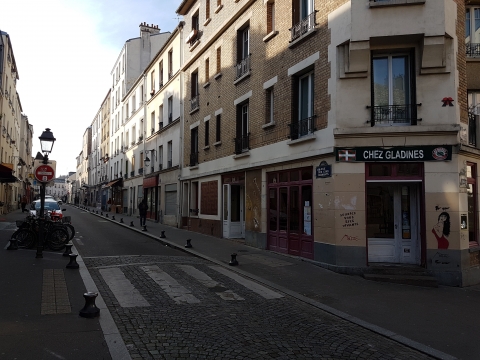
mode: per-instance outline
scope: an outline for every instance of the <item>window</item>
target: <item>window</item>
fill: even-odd
[[[479,121],[480,111],[480,92],[468,91],[467,95],[468,99],[468,114],[469,118],[468,127],[468,139],[469,145],[476,146],[477,144],[476,137],[477,139],[477,122]]]
[[[131,159],[132,168],[131,175],[132,176],[134,176],[135,172],[135,156],[133,155]]]
[[[209,59],[208,57],[205,61],[205,82],[208,82],[209,80]]]
[[[199,95],[198,90],[199,92],[198,85],[198,71],[196,71],[191,74],[191,97],[190,104],[191,102],[190,112],[199,108]]]
[[[199,11],[197,11],[192,17],[192,30],[194,30],[198,31],[199,29]]]
[[[174,165],[172,165],[173,153],[173,148],[172,141],[169,141],[167,144],[167,161],[168,168],[170,168]]]
[[[173,49],[171,49],[168,53],[168,80],[170,80],[173,76]]]
[[[248,130],[249,108],[249,103],[245,102],[237,106],[236,134],[235,143],[235,153],[238,154],[249,150],[249,135]]]
[[[163,87],[163,61],[164,60],[160,61],[159,68],[159,89]]]
[[[238,31],[237,36],[237,56],[236,75],[236,79],[237,79],[247,74],[250,70],[250,65],[249,42],[249,23],[244,28]]]
[[[140,94],[139,105],[142,105],[144,101],[144,88],[142,84],[140,87]]]
[[[414,98],[414,72],[413,51],[412,55],[404,54],[373,55],[372,63],[372,99],[371,114],[372,120],[371,125],[379,124],[386,125],[405,125],[407,124],[416,125],[416,106]]]
[[[298,39],[307,33],[315,27],[315,20],[314,0],[294,0],[292,10],[292,28],[290,29],[291,33],[291,42]]]
[[[206,19],[209,19],[210,17],[210,0],[206,0],[205,3],[205,7]]]
[[[170,96],[167,101],[168,111],[168,122],[169,124],[172,123],[173,119],[173,96]]]
[[[209,120],[205,121],[205,146],[209,146],[209,121],[207,121]]]
[[[194,166],[198,164],[198,127],[195,127],[191,129],[191,143],[190,162],[190,166]]]
[[[275,5],[274,1],[271,1],[267,3],[267,34],[272,32],[275,31]]]
[[[153,95],[155,91],[155,71],[154,69],[151,73],[151,94]]]
[[[159,146],[159,170],[162,170],[163,168],[163,146]]]
[[[155,116],[155,112],[154,110],[151,114],[151,133],[152,135],[155,131],[155,123],[156,119]]]
[[[136,95],[133,95],[132,98],[132,115],[136,110]]]
[[[480,7],[466,7],[466,18],[465,29],[466,33],[465,36],[466,52],[467,56],[480,56]]]
[[[164,123],[163,120],[163,105],[160,105],[159,108],[159,128],[163,128]]]
[[[266,116],[265,123],[273,123],[274,121],[274,92],[273,87],[266,89]]]
[[[221,73],[221,47],[218,47],[216,50],[216,73],[219,74]]]
[[[216,117],[216,142],[220,142],[221,136],[221,114],[217,114]]]
[[[294,97],[293,101],[294,117],[292,122],[290,125],[290,138],[294,140],[313,132],[314,128],[315,115],[314,114],[314,72],[309,72],[307,73],[296,77],[294,84],[294,91],[292,92]]]

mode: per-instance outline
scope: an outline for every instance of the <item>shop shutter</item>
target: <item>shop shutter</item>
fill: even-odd
[[[165,215],[176,215],[177,203],[177,192],[176,190],[174,191],[166,191],[165,194]]]

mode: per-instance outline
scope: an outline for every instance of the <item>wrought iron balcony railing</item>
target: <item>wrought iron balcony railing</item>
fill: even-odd
[[[190,155],[190,166],[194,166],[198,164],[198,152],[192,152]]]
[[[130,176],[133,176],[131,177],[135,176],[135,171],[134,170],[130,172]]]
[[[191,107],[191,111],[192,111],[199,108],[199,96],[197,93],[197,95],[191,98],[190,103]],[[169,120],[170,122],[170,119]]]
[[[250,133],[246,134],[248,135],[245,135],[237,137],[234,139],[235,143],[235,154],[240,154],[249,150],[250,150],[249,143],[249,139]]]
[[[476,56],[480,56],[480,43],[466,43],[466,55],[469,56],[473,57]]]
[[[251,55],[250,53],[249,55],[245,57],[245,58],[235,65],[236,73],[236,75],[235,80],[239,79],[250,71]]]
[[[141,176],[143,173],[143,168],[139,168],[138,171],[138,172]]]
[[[478,115],[474,115],[476,114],[472,112],[469,112],[468,135],[468,141],[469,145],[477,147],[476,146],[476,135],[477,127],[476,123],[477,121]]]
[[[294,140],[306,135],[311,134],[315,131],[316,131],[315,124],[316,115],[313,115],[313,116],[299,120],[290,124],[289,123],[290,131],[290,137],[293,141]]]
[[[376,124],[393,124],[416,125],[417,119],[417,104],[406,104],[402,105],[384,105],[380,106],[366,107],[371,109],[371,115],[372,127]]]
[[[298,39],[311,30],[315,28],[316,24],[316,11],[314,11],[306,17],[296,24],[290,29],[291,33],[291,38],[290,42],[292,42]]]

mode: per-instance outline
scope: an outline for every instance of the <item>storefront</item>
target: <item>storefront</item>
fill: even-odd
[[[108,183],[106,186],[110,188],[109,198],[107,202],[107,206],[111,212],[118,213],[122,213],[123,209],[123,198],[122,193],[123,181],[120,177],[120,179],[116,179]]]
[[[236,174],[231,174],[223,176],[222,180],[223,186],[223,203],[222,218],[223,238],[245,238],[245,173],[238,173]],[[208,197],[202,197],[202,201],[205,198],[207,202]]]
[[[158,191],[157,193],[158,186],[158,174],[153,176],[147,177],[143,179],[144,200],[145,199],[148,207],[147,214],[147,218],[155,220],[158,220],[158,211],[157,207],[158,199]]]

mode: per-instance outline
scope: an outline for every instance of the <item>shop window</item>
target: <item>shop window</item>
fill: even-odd
[[[467,191],[468,213],[467,217],[468,221],[467,225],[468,229],[469,237],[469,246],[474,247],[479,246],[478,239],[477,231],[478,226],[477,213],[478,215],[477,208],[478,208],[477,199],[478,195],[476,181],[477,173],[477,169],[476,164],[472,163],[467,163]],[[465,225],[462,223],[460,227],[464,229]]]

